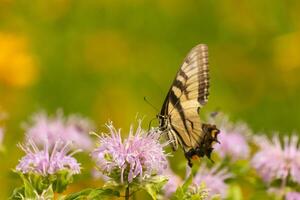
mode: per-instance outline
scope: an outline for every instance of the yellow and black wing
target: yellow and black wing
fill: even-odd
[[[165,100],[160,114],[163,116],[168,116],[169,124],[171,127],[168,133],[168,137],[172,140],[171,142],[173,149],[177,149],[179,143],[187,153],[190,149],[195,149],[201,145],[204,135],[202,131],[202,124],[199,117],[199,109],[207,103],[209,92],[209,80],[208,57],[208,47],[204,44],[199,44],[192,49],[185,58],[183,63],[177,74],[175,79],[169,91]]]

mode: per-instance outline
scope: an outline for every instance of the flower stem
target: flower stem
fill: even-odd
[[[130,192],[129,189],[129,183],[126,188],[125,196],[125,200],[129,200],[130,193],[128,192]]]
[[[287,181],[287,176],[285,179],[284,177],[281,183],[280,192],[281,194],[280,195],[282,198],[285,194],[285,189]]]

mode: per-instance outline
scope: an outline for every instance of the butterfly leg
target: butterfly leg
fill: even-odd
[[[169,141],[171,144],[173,151],[176,151],[178,148],[178,144],[179,146],[178,142],[179,142],[177,138],[176,133],[171,129],[169,129],[168,133],[167,131],[167,136],[169,140]]]

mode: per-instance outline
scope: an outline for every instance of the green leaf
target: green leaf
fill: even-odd
[[[23,197],[25,196],[24,192],[25,190],[24,186],[16,188],[15,188],[12,195],[9,197],[9,200],[18,200],[22,199],[22,195]]]
[[[103,197],[120,197],[120,193],[117,191],[110,189],[94,189],[94,191],[93,189],[89,195],[88,195],[87,199],[93,200],[93,199],[97,200],[98,199],[103,199]]]
[[[153,200],[156,200],[157,198],[157,191],[155,187],[153,187],[153,184],[147,184],[144,189],[146,192],[147,190],[147,193],[151,196]]]
[[[68,195],[68,196],[63,199],[66,200],[78,200],[82,199],[91,200],[95,200],[114,197],[120,197],[120,193],[119,192],[112,189],[104,189],[100,188],[96,189],[88,188],[76,193]]]
[[[179,200],[184,198],[185,194],[184,189],[183,191],[182,187],[178,187],[176,191],[172,197],[171,199],[174,200]]]
[[[45,177],[41,175],[33,173],[30,173],[24,174],[20,172],[16,171],[13,171],[19,175],[23,182],[24,186],[27,185],[25,188],[25,190],[30,187],[34,189],[38,194],[42,193],[42,191],[47,190],[50,184],[51,184],[48,179],[48,177]]]
[[[211,200],[221,200],[222,199],[220,195],[215,195],[211,197]]]
[[[42,198],[46,200],[50,200],[54,199],[54,193],[52,187],[52,185],[51,185],[46,189],[48,190],[44,190],[42,193]]]
[[[88,188],[86,189],[85,189],[79,192],[71,194],[65,197],[64,200],[76,200],[81,198],[79,197],[83,197],[88,195],[93,190],[92,188]]]
[[[154,200],[158,199],[157,198],[157,195],[161,190],[163,186],[167,183],[168,179],[167,177],[163,176],[156,176],[146,181],[146,182],[142,187],[142,189],[146,191],[152,198]]]
[[[185,198],[185,194],[187,193],[189,187],[193,180],[193,174],[191,173],[189,177],[186,180],[183,185],[178,187],[175,193],[172,198],[174,200],[180,200]]]
[[[192,173],[189,177],[181,187],[178,187],[175,193],[172,197],[171,199],[174,200],[202,200],[207,199],[208,195],[208,192],[204,183],[203,182],[200,186],[193,184],[193,176]]]
[[[230,185],[230,186],[228,190],[228,198],[231,200],[243,200],[243,197],[242,192],[240,186],[236,185],[237,184],[234,184]]]
[[[23,181],[24,187],[24,196],[25,198],[29,198],[30,200],[30,198],[34,199],[36,196],[35,189],[31,183],[29,182],[31,181],[28,181],[26,176],[25,176],[21,173],[19,173],[20,176]]]
[[[69,184],[73,182],[73,177],[71,173],[67,170],[62,170],[58,172],[57,172],[49,177],[50,181],[51,182],[53,186],[53,190],[56,192],[61,193],[66,189]]]
[[[193,174],[191,173],[187,180],[186,180],[182,186],[181,186],[184,192],[186,192],[191,184],[193,180]]]

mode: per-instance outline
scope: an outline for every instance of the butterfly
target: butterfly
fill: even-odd
[[[219,142],[216,137],[220,132],[215,125],[202,123],[199,116],[200,109],[207,103],[209,94],[209,80],[208,57],[208,47],[204,44],[199,44],[190,50],[178,72],[164,101],[161,111],[157,116],[159,120],[159,129],[166,134],[174,151],[178,148],[179,144],[182,148],[185,156],[188,161],[189,166],[192,167],[192,159],[194,159],[206,156],[210,159],[213,150],[212,143]]]

